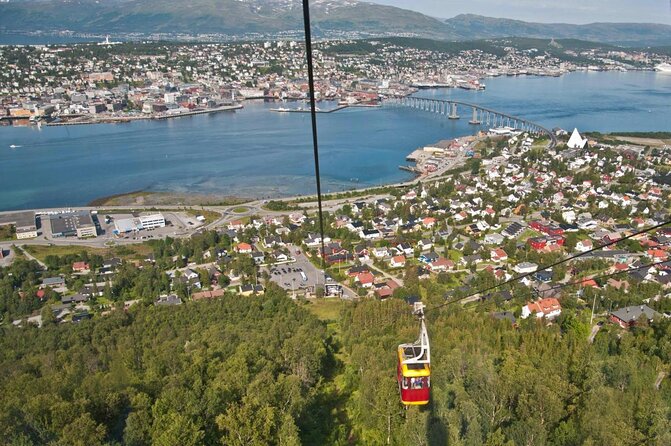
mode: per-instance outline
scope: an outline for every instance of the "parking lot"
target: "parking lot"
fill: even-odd
[[[266,268],[270,275],[271,280],[290,293],[294,293],[297,295],[303,295],[307,293],[314,294],[315,286],[324,286],[324,279],[323,272],[312,264],[308,258],[301,252],[293,247],[289,247],[291,254],[297,261],[291,263],[273,266]],[[345,288],[343,297],[353,297],[352,292]]]
[[[117,219],[132,218],[133,214],[114,214],[98,215],[101,232],[98,237],[139,240],[144,240],[178,235],[189,229],[197,228],[201,223],[184,215],[163,212],[166,222],[166,227],[160,228],[142,230],[136,233],[132,233],[116,236],[113,232],[115,228],[114,221]],[[107,219],[108,216],[112,218]]]

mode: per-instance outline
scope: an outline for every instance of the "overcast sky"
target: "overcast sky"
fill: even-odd
[[[391,5],[418,11],[431,16],[445,18],[450,18],[462,13],[471,13],[494,17],[501,17],[540,22],[559,22],[579,24],[595,22],[645,22],[671,24],[671,0],[557,0],[553,1],[541,0],[512,0],[508,1],[496,0],[367,0],[377,3]]]

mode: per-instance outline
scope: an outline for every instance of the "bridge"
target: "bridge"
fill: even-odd
[[[459,108],[470,109],[471,117],[468,124],[477,125],[485,125],[493,127],[508,127],[538,135],[546,135],[550,140],[548,148],[553,149],[557,143],[556,135],[548,129],[532,121],[491,109],[475,104],[462,101],[435,99],[407,96],[405,97],[388,99],[386,102],[396,105],[403,106],[447,116],[448,119],[455,120],[460,119]]]

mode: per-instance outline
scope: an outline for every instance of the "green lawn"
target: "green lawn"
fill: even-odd
[[[14,225],[4,225],[0,226],[0,241],[14,240],[15,236],[15,229]]]
[[[196,209],[187,209],[186,212],[188,214],[195,217],[201,215],[206,218],[204,224],[209,224],[215,221],[220,218],[221,218],[221,214],[217,212],[208,210],[200,209],[202,210]]]
[[[131,245],[118,246],[110,248],[95,248],[76,246],[44,245],[25,245],[26,251],[38,259],[42,261],[49,255],[62,256],[76,254],[81,254],[86,252],[90,255],[99,255],[105,257],[116,256],[125,259],[130,259],[143,258],[148,254],[153,252],[153,248],[147,244],[135,244]]]
[[[342,300],[338,298],[320,298],[318,299],[313,299],[307,302],[306,308],[321,320],[328,321],[335,321],[339,319],[340,312],[343,307],[347,305],[351,305],[351,303]]]
[[[244,206],[239,206],[232,209],[233,214],[234,213],[241,214],[245,213],[249,211],[249,208]]]
[[[96,254],[104,256],[110,252],[110,249],[104,249],[75,246],[45,245],[27,245],[24,249],[30,254],[42,261],[49,255],[62,256],[76,254],[80,254],[86,251],[89,255]]]

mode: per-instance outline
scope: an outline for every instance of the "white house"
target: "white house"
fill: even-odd
[[[531,273],[537,270],[538,269],[538,265],[534,263],[528,262],[523,262],[518,264],[513,267],[513,271],[514,271],[519,274],[526,274]]]

